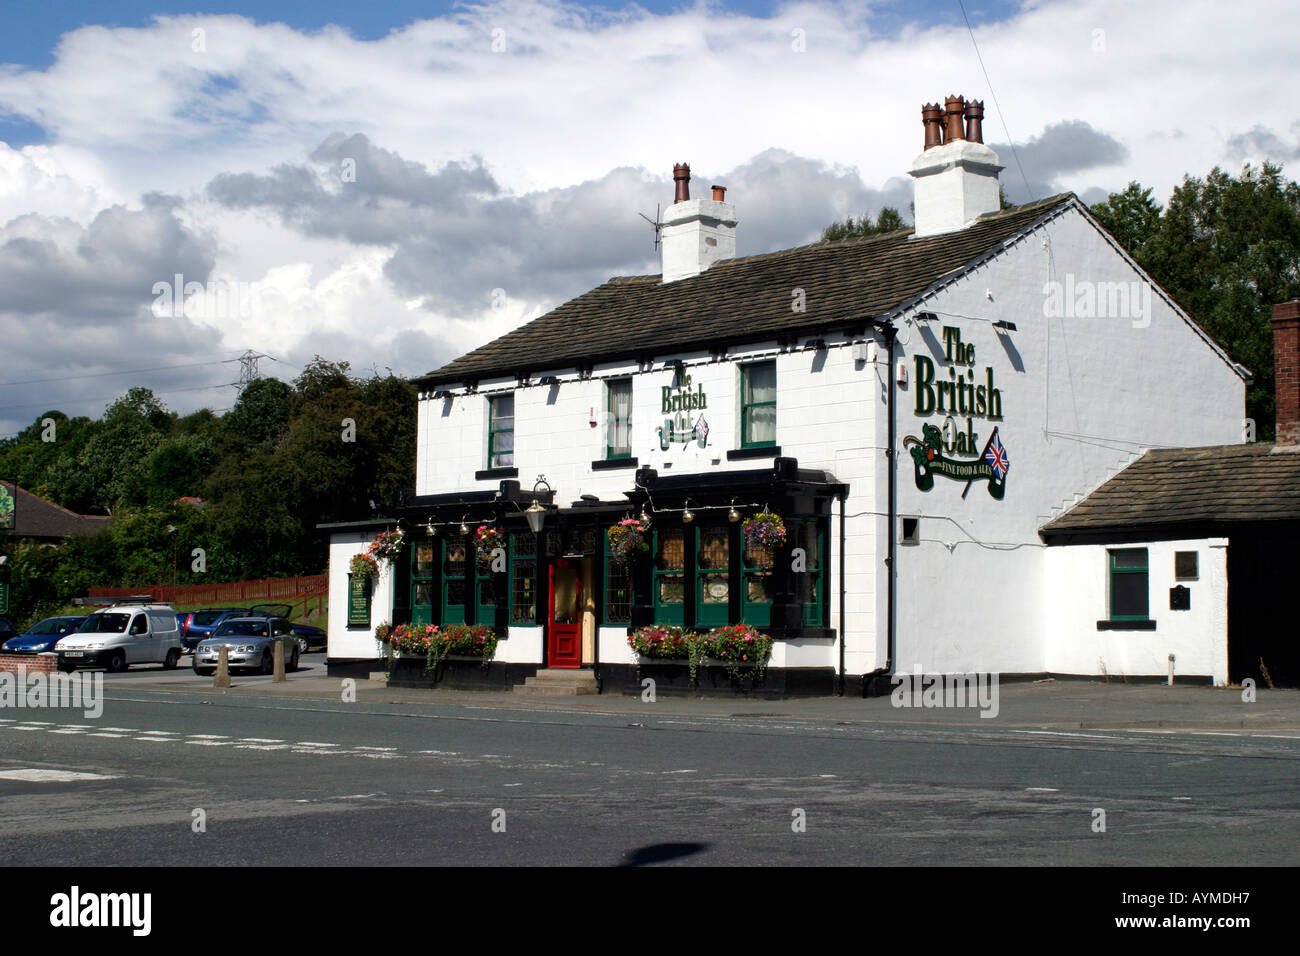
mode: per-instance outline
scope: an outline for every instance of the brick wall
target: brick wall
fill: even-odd
[[[1277,445],[1300,445],[1300,298],[1274,305],[1272,321],[1274,345]]]
[[[21,668],[25,668],[26,673],[54,673],[57,669],[57,656],[53,654],[23,655],[14,655],[0,654],[0,670],[18,674]]]

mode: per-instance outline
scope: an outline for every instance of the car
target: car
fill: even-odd
[[[5,641],[18,636],[20,632],[9,618],[4,616],[0,616],[0,641]]]
[[[184,615],[178,615],[178,619],[185,618],[180,626],[183,645],[187,651],[192,651],[199,641],[212,636],[217,626],[225,620],[236,617],[245,617],[250,615],[250,609],[226,607],[199,609]]]
[[[298,641],[300,652],[305,654],[312,650],[325,650],[327,646],[327,634],[325,630],[316,626],[299,623],[291,624],[291,631]]]
[[[33,625],[20,634],[5,641],[3,645],[4,653],[33,654],[53,651],[58,641],[66,635],[78,629],[85,620],[84,616],[61,616],[46,618]]]
[[[124,604],[110,606],[87,615],[78,629],[61,638],[55,647],[59,669],[70,673],[80,667],[103,667],[112,672],[120,672],[137,663],[161,663],[165,669],[177,668],[183,649],[173,607],[163,604]]]
[[[219,660],[220,646],[228,647],[228,666],[232,669],[255,670],[267,675],[273,672],[274,647],[277,642],[283,645],[286,671],[298,670],[300,650],[297,640],[292,634],[290,622],[282,617],[250,616],[239,618],[230,618],[218,625],[213,636],[200,641],[195,648],[192,668],[197,675],[206,676],[214,673]]]

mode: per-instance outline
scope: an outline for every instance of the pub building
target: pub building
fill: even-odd
[[[738,213],[721,185],[694,199],[688,165],[674,167],[675,198],[662,217],[660,274],[615,278],[418,379],[417,482],[374,521],[330,526],[329,668],[340,675],[389,670],[391,682],[638,693],[641,661],[627,644],[630,631],[652,623],[702,630],[744,622],[775,639],[767,672],[754,691],[768,696],[876,692],[896,673],[1165,677],[1172,656],[1179,680],[1228,681],[1225,531],[1182,526],[1186,536],[1141,548],[1056,524],[1149,451],[1241,446],[1247,370],[1236,364],[1139,268],[1071,193],[1001,210],[998,155],[981,140],[982,103],[953,96],[922,109],[923,147],[913,164],[915,227],[889,233],[737,258]],[[489,624],[500,638],[491,666],[450,661],[432,675],[382,662],[374,628],[385,623]],[[348,562],[385,529],[402,528],[406,547],[369,588],[350,578]],[[1177,551],[1198,555],[1189,608],[1165,610],[1160,595]],[[630,517],[648,522],[647,552],[623,561],[611,554],[607,529]],[[742,523],[760,512],[780,516],[788,535],[775,549],[746,547]],[[500,534],[493,562],[478,561],[472,535],[481,525]],[[713,669],[693,692],[736,692]],[[684,679],[667,674],[659,690],[685,689]]]

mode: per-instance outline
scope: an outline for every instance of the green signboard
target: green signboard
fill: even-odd
[[[8,531],[13,530],[15,523],[15,496],[11,486],[7,483],[0,481],[0,531]]]
[[[370,627],[371,598],[369,582],[364,576],[349,574],[348,609],[347,627]]]

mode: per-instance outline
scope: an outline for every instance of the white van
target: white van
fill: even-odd
[[[167,604],[122,604],[92,612],[77,630],[62,638],[56,646],[59,669],[69,672],[79,667],[103,667],[112,672],[125,671],[131,664],[160,663],[167,669],[176,669],[182,653],[182,643],[174,609]]]

